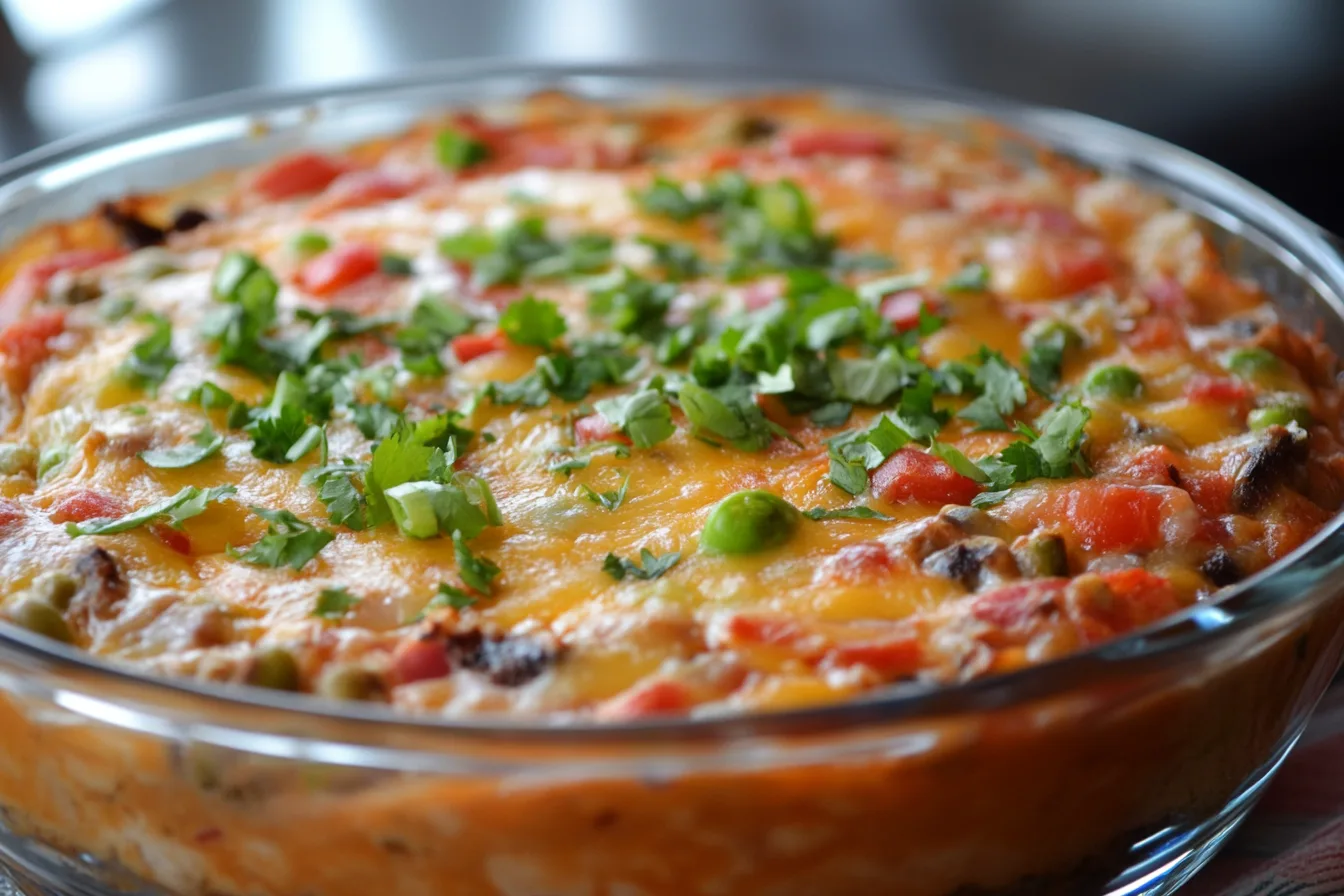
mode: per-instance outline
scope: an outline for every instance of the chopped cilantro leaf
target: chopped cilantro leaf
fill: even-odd
[[[1003,417],[1013,414],[1027,400],[1026,389],[1020,373],[1004,359],[1000,353],[982,347],[978,366],[973,377],[973,383],[980,395],[956,415],[960,418],[970,420],[981,430],[1005,430],[1009,428]]]
[[[630,476],[627,472],[618,490],[598,492],[585,484],[580,484],[580,488],[588,500],[609,511],[617,509],[626,499]]]
[[[868,471],[876,468],[892,454],[911,441],[911,435],[892,415],[882,414],[866,429],[842,433],[827,440],[830,464],[830,479],[838,487],[851,494],[857,495],[867,490],[869,482]]]
[[[662,393],[652,389],[645,389],[634,393],[601,400],[595,403],[595,409],[615,428],[626,434],[637,448],[648,448],[670,437],[676,430],[671,420],[671,410],[667,399]]]
[[[379,440],[387,437],[402,423],[403,417],[400,412],[383,402],[357,403],[350,406],[351,419],[364,437],[371,440]]]
[[[160,315],[147,314],[137,318],[141,322],[150,324],[152,328],[150,334],[135,344],[130,354],[118,369],[118,376],[125,382],[133,386],[153,392],[163,382],[178,360],[172,349],[172,333],[170,320]]]
[[[460,171],[485,161],[490,157],[489,149],[484,143],[459,129],[448,127],[438,132],[434,141],[434,151],[437,162],[443,167],[452,171]]]
[[[804,515],[810,519],[816,521],[837,520],[841,519],[874,520],[889,521],[893,518],[869,507],[860,505],[859,506],[830,510],[818,507],[805,511]]]
[[[404,256],[389,252],[383,252],[379,260],[379,268],[382,273],[395,277],[409,277],[415,273],[411,259]]]
[[[112,534],[124,532],[153,522],[166,522],[178,528],[182,522],[203,512],[208,503],[220,501],[236,492],[233,486],[222,486],[203,489],[189,485],[172,496],[150,504],[116,519],[98,518],[77,523],[71,522],[66,524],[65,529],[70,536]]]
[[[362,601],[361,597],[351,594],[345,586],[322,589],[316,601],[312,615],[327,619],[339,619],[347,615],[349,611]]]
[[[749,389],[739,386],[726,386],[711,390],[689,382],[681,385],[677,396],[681,406],[697,433],[707,433],[728,440],[735,448],[745,451],[759,451],[769,446],[779,429],[769,422],[755,402]]]
[[[1092,414],[1088,408],[1078,403],[1061,403],[1045,413],[1038,422],[1040,429],[1039,433],[1026,426],[1019,426],[1019,431],[1028,438],[1010,444],[997,454],[981,460],[978,465],[996,493],[1016,484],[1038,478],[1065,478],[1075,475],[1091,475],[1091,469],[1082,451],[1082,444],[1086,425]],[[998,494],[985,494],[977,497],[977,506],[1003,499]]]
[[[305,485],[318,485],[318,499],[328,508],[328,521],[334,525],[342,525],[357,532],[368,527],[366,503],[363,494],[356,485],[356,481],[368,467],[346,459],[343,463],[317,466],[306,471],[301,480]]]
[[[664,216],[676,221],[687,221],[722,208],[725,196],[711,189],[682,185],[659,174],[648,187],[634,192],[633,197],[640,210],[646,214]]]
[[[453,533],[454,554],[458,567],[458,573],[466,585],[481,594],[488,595],[493,594],[493,581],[500,573],[500,568],[488,558],[475,555],[470,551],[461,533]]]
[[[250,548],[245,551],[231,549],[230,553],[237,558],[255,565],[273,568],[284,566],[299,570],[311,560],[328,544],[335,538],[332,532],[311,525],[287,510],[271,510],[253,505],[250,510],[268,522],[267,533]]]
[[[412,311],[407,323],[395,336],[395,341],[402,354],[402,364],[409,372],[431,376],[444,374],[444,368],[440,358],[440,352],[451,339],[466,332],[471,328],[472,320],[456,307],[438,298],[427,296],[419,300]]]
[[[208,316],[202,327],[204,334],[218,343],[218,355],[221,363],[234,364],[261,374],[272,373],[276,366],[275,358],[263,341],[264,335],[276,320],[276,299],[280,288],[273,274],[250,254],[235,251],[226,254],[215,271],[212,286],[214,297],[225,306]]]
[[[949,292],[983,292],[988,288],[990,281],[990,271],[983,263],[973,262],[964,266],[943,283],[942,290]]]
[[[661,268],[666,278],[671,281],[689,280],[703,275],[708,271],[708,267],[695,248],[689,243],[662,240],[642,235],[637,241],[652,250],[654,257],[654,266]]]
[[[279,464],[292,463],[316,446],[321,427],[310,426],[307,416],[302,409],[293,405],[284,405],[277,413],[267,412],[248,423],[243,429],[253,438],[252,454],[258,458]],[[305,450],[294,457],[290,454],[306,446]]]
[[[515,344],[548,347],[567,331],[566,323],[556,304],[548,300],[539,300],[529,295],[510,303],[499,318],[499,329]]]
[[[589,293],[589,309],[592,314],[604,319],[613,330],[620,333],[638,335],[648,341],[658,340],[664,328],[664,319],[670,305],[678,290],[673,284],[649,281],[628,270],[623,270],[617,283]]]
[[[680,552],[672,552],[659,556],[654,554],[646,548],[641,548],[639,562],[618,557],[612,553],[606,554],[601,570],[619,582],[628,575],[639,580],[650,580],[658,578],[675,566],[681,558]]]
[[[610,264],[612,241],[608,235],[593,233],[579,234],[566,241],[553,240],[546,234],[544,220],[530,216],[495,234],[475,228],[441,239],[438,246],[440,253],[452,259],[471,262],[473,266],[473,282],[479,287],[518,283],[526,277],[549,278],[600,271]]]
[[[425,611],[441,608],[450,608],[460,610],[473,606],[478,602],[478,598],[456,587],[440,582],[436,593],[425,606]]]
[[[207,424],[202,431],[193,436],[188,444],[162,449],[153,449],[139,452],[138,457],[151,467],[162,469],[180,469],[199,463],[218,453],[224,444],[224,437],[216,432]]]

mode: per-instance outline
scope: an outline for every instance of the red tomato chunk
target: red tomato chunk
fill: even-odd
[[[980,485],[973,480],[956,472],[951,466],[933,455],[911,448],[903,448],[893,454],[872,472],[873,491],[885,500],[894,503],[918,503],[934,505],[953,504],[968,504],[980,492]]]
[[[277,201],[320,192],[348,169],[345,164],[328,156],[312,152],[304,152],[280,158],[258,173],[252,183],[253,190],[269,200]]]
[[[298,285],[306,292],[319,297],[328,297],[357,282],[378,272],[380,264],[380,253],[375,247],[361,243],[351,243],[330,250],[312,259],[300,268],[296,278]]]

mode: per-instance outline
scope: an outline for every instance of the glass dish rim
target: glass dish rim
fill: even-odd
[[[1068,691],[1080,681],[1153,662],[1162,663],[1259,624],[1309,601],[1316,591],[1290,580],[1332,556],[1344,523],[1342,512],[1290,555],[1218,595],[1137,632],[1055,660],[1012,672],[954,684],[889,686],[837,703],[786,710],[608,723],[563,716],[512,719],[490,714],[451,718],[412,715],[385,705],[326,701],[311,696],[149,675],[7,625],[0,625],[0,655],[11,654],[48,673],[76,673],[131,690],[139,707],[167,707],[172,698],[191,697],[196,716],[205,718],[212,707],[251,710],[245,729],[281,731],[294,738],[293,722],[345,723],[371,744],[393,730],[488,741],[565,745],[717,740],[818,731],[837,733],[917,719],[1004,707]],[[728,96],[762,90],[813,90],[835,97],[856,97],[878,105],[905,102],[944,103],[973,117],[1000,122],[1067,155],[1087,132],[1125,149],[1117,158],[1134,163],[1142,150],[1162,162],[1158,175],[1185,189],[1199,179],[1255,209],[1257,221],[1235,214],[1240,223],[1266,222],[1294,238],[1290,246],[1277,235],[1261,233],[1300,267],[1305,256],[1329,273],[1310,277],[1325,303],[1344,321],[1344,256],[1328,233],[1254,185],[1192,152],[1130,128],[1081,113],[965,90],[887,83],[786,69],[681,63],[537,63],[485,59],[417,66],[388,76],[299,89],[248,89],[207,97],[111,127],[55,141],[0,164],[0,219],[16,190],[36,177],[118,146],[212,122],[315,109],[340,114],[341,104],[413,96],[414,92],[507,78],[537,79],[537,88],[585,78],[622,83],[654,82],[654,88],[635,92],[644,99],[671,88],[678,98]]]

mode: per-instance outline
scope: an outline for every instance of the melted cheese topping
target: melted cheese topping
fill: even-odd
[[[1006,163],[991,140],[966,143],[791,97],[726,106],[732,123],[767,122],[771,135],[745,145],[694,109],[627,111],[545,104],[489,131],[492,160],[456,173],[434,162],[435,123],[349,156],[361,173],[414,185],[350,201],[341,182],[280,199],[259,188],[267,172],[242,172],[208,199],[209,224],[168,238],[172,270],[148,277],[157,248],[31,284],[51,249],[99,244],[110,232],[96,221],[35,237],[12,254],[6,308],[32,303],[0,338],[6,364],[7,471],[0,567],[10,617],[23,623],[25,602],[48,600],[43,570],[69,570],[77,594],[60,612],[68,636],[97,655],[159,672],[379,699],[419,712],[593,713],[614,719],[665,712],[719,712],[823,702],[899,681],[951,681],[1050,659],[1151,622],[1278,558],[1311,534],[1339,503],[1336,395],[1326,353],[1278,324],[1263,294],[1226,274],[1195,219],[1132,185],[1044,158],[1028,169]],[[1067,323],[1080,341],[1065,354],[1059,395],[1026,394],[1009,418],[1028,425],[1061,400],[1082,399],[1090,413],[1081,463],[1069,475],[1021,482],[1001,502],[977,511],[889,488],[878,466],[872,492],[854,499],[831,480],[827,438],[871,424],[886,407],[857,408],[844,425],[819,425],[764,396],[759,402],[782,434],[761,451],[738,450],[700,431],[674,406],[675,434],[651,447],[592,453],[586,466],[564,474],[554,464],[577,455],[575,421],[660,372],[647,345],[629,382],[537,408],[497,403],[477,393],[533,372],[542,349],[505,342],[464,362],[445,344],[442,377],[404,372],[392,339],[419,299],[433,295],[474,319],[475,333],[492,333],[502,309],[525,292],[557,304],[572,343],[605,330],[589,309],[589,278],[545,279],[483,289],[438,250],[440,239],[482,229],[497,235],[535,216],[556,241],[594,232],[611,236],[613,261],[655,281],[663,276],[644,237],[684,242],[713,263],[726,255],[714,216],[678,221],[642,210],[632,197],[657,171],[699,190],[725,169],[759,184],[791,180],[807,195],[816,233],[833,235],[843,252],[875,254],[920,277],[881,306],[893,318],[901,301],[927,304],[947,323],[918,342],[918,359],[932,369],[994,351],[1016,364],[1044,319]],[[180,396],[210,381],[253,407],[268,402],[274,380],[217,362],[217,344],[200,331],[221,306],[210,285],[225,252],[251,252],[279,279],[277,340],[308,332],[299,310],[387,317],[388,327],[327,345],[326,358],[360,351],[362,371],[346,380],[358,402],[377,401],[380,383],[412,421],[455,407],[476,435],[457,466],[488,482],[503,518],[469,543],[502,570],[490,594],[466,592],[465,608],[430,605],[442,584],[465,589],[452,539],[411,539],[390,522],[360,532],[332,524],[316,487],[303,480],[317,453],[283,465],[254,456],[250,435]],[[733,557],[701,550],[701,529],[719,501],[744,489],[768,490],[801,510],[867,506],[887,519],[800,520],[784,547]],[[326,295],[303,290],[307,264],[289,245],[297,233],[318,229],[338,248],[362,243],[410,259],[410,277],[374,272]],[[680,283],[670,318],[688,320],[702,306],[722,320],[780,300],[781,273],[765,270],[743,282],[703,275]],[[162,522],[117,534],[71,537],[63,523],[142,507],[188,488],[225,485],[237,491],[172,530]],[[299,570],[255,565],[237,557],[268,531],[252,507],[287,510],[335,538]],[[175,364],[155,392],[134,386],[117,371],[151,330],[145,312],[170,321]],[[977,461],[1021,438],[950,415],[937,440]],[[186,444],[208,424],[226,436],[217,455],[178,470],[149,467],[140,452]],[[328,456],[367,463],[376,445],[339,406],[324,430]],[[1084,393],[1084,379],[1109,364],[1130,367],[1145,385],[1140,399]],[[1316,423],[1248,430],[1248,411],[1290,396]],[[644,550],[681,559],[660,577],[614,576],[603,568],[608,554],[636,561]],[[1249,378],[1226,370],[1227,351],[1256,344],[1278,361]],[[343,613],[316,615],[322,593],[337,588],[359,599]],[[66,309],[60,332],[23,336],[47,307]],[[968,264],[986,265],[987,289],[946,286]],[[370,676],[358,695],[331,685],[337,668]],[[133,298],[136,312],[111,323],[105,314],[119,295]],[[277,651],[293,661],[293,676],[265,678]],[[973,397],[942,392],[936,404],[952,415]],[[609,510],[589,496],[625,487],[624,500]],[[851,287],[890,273],[833,273]],[[95,544],[114,562],[110,575],[88,559]],[[64,308],[81,286],[103,298]]]

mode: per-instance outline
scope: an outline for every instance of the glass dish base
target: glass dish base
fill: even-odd
[[[1267,761],[1248,778],[1219,812],[1202,822],[1164,827],[1129,847],[1120,860],[1124,862],[1123,870],[1101,883],[1102,875],[1115,872],[1115,860],[1104,861],[1105,872],[1085,871],[1055,879],[1031,879],[1003,891],[959,891],[948,896],[1117,896],[1165,896],[1176,891],[1210,861],[1244,821],[1301,735],[1301,726],[1285,738]],[[169,896],[168,892],[90,856],[70,856],[50,846],[20,835],[5,824],[0,826],[0,896]]]

